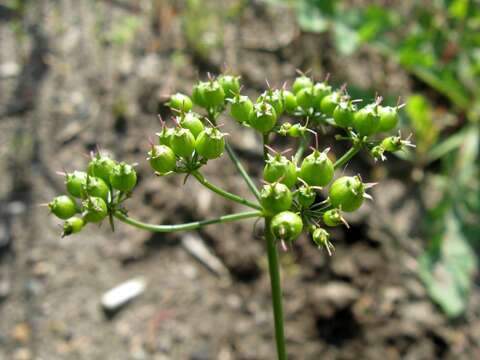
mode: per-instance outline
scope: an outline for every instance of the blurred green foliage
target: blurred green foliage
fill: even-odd
[[[305,31],[330,34],[336,49],[340,54],[348,56],[363,46],[400,64],[405,70],[437,93],[436,100],[447,99],[452,108],[435,105],[426,94],[413,94],[407,99],[405,113],[417,148],[404,156],[414,163],[417,170],[428,174],[424,179],[424,185],[430,182],[441,195],[437,203],[428,207],[425,226],[428,243],[425,252],[419,260],[419,274],[432,298],[448,316],[455,317],[464,312],[478,262],[474,251],[480,251],[480,218],[479,151],[480,135],[479,131],[480,115],[480,2],[476,0],[440,0],[399,2],[387,7],[367,2],[361,6],[352,6],[351,2],[330,0],[300,0],[295,2],[277,1],[295,6],[299,25]],[[432,173],[427,166],[435,162],[440,162],[441,171]]]
[[[335,46],[341,54],[350,55],[362,45],[366,45],[396,61],[407,70],[446,97],[459,109],[466,112],[469,119],[476,120],[480,118],[480,35],[480,2],[473,0],[433,0],[428,4],[424,1],[404,2],[388,8],[375,4],[353,7],[345,1],[325,0],[303,0],[295,2],[299,24],[305,31],[320,32],[329,31],[333,36]]]

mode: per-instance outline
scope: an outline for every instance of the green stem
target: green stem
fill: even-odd
[[[300,161],[310,141],[310,134],[305,134],[300,140],[299,146],[295,154],[294,159],[294,160],[297,165]]]
[[[260,205],[254,203],[240,196],[233,194],[222,189],[214,185],[207,181],[201,173],[197,170],[191,172],[191,175],[195,177],[200,183],[212,191],[221,196],[228,199],[233,201],[258,210],[262,209]]]
[[[271,218],[265,218],[265,236],[267,244],[267,249],[269,268],[274,319],[276,341],[278,360],[286,360],[287,358],[285,342],[284,327],[282,301],[282,295],[280,275],[279,269],[277,248],[274,237],[269,229],[271,220]]]
[[[117,219],[125,223],[144,230],[163,233],[164,232],[174,232],[192,230],[198,229],[207,225],[230,222],[250,218],[263,216],[262,211],[251,211],[225,215],[217,218],[174,225],[157,225],[145,223],[131,218],[119,211],[115,211],[113,214]]]
[[[282,302],[282,293],[277,248],[274,236],[270,230],[270,226],[271,218],[267,217],[265,219],[265,236],[267,248],[270,281],[274,320],[276,344],[278,360],[286,360],[287,358],[285,342],[283,313]],[[265,146],[268,142],[268,134],[263,134],[263,145],[264,159],[266,160],[268,151]]]
[[[245,181],[248,187],[258,200],[260,199],[260,193],[252,179],[246,171],[235,152],[228,142],[226,142],[225,146],[228,154],[230,158]]]
[[[362,146],[356,145],[351,148],[340,158],[334,163],[334,169],[336,169],[342,166],[348,162],[353,156],[357,154],[361,147]]]

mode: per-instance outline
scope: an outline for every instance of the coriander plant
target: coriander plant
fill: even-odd
[[[133,165],[117,162],[100,152],[93,155],[86,171],[75,171],[65,174],[67,195],[61,195],[53,199],[48,205],[52,213],[64,221],[63,236],[80,232],[87,223],[98,223],[108,218],[113,230],[114,219],[138,228],[154,232],[172,232],[198,229],[208,225],[230,222],[250,218],[264,218],[264,236],[267,248],[278,359],[286,359],[281,289],[277,247],[287,250],[303,232],[309,233],[314,244],[325,249],[331,256],[333,249],[328,228],[345,225],[349,227],[343,213],[356,211],[369,196],[365,191],[375,184],[363,182],[360,176],[339,176],[334,181],[334,171],[344,165],[363,148],[376,159],[384,160],[386,153],[398,151],[405,146],[413,146],[409,140],[396,136],[381,137],[380,133],[393,131],[398,124],[398,111],[403,105],[382,106],[380,96],[372,103],[359,107],[359,100],[351,100],[345,88],[333,89],[327,80],[315,83],[304,73],[295,79],[291,90],[269,88],[254,101],[241,93],[240,77],[225,75],[198,82],[193,88],[191,97],[180,93],[172,95],[168,104],[175,115],[170,127],[162,120],[157,144],[152,143],[146,158],[157,176],[180,174],[192,177],[217,195],[251,208],[250,211],[224,215],[217,218],[175,225],[155,225],[142,222],[129,216],[123,203],[131,196],[137,181],[136,172]],[[262,137],[264,159],[263,184],[260,190],[246,171],[218,125],[219,119],[225,112],[239,124],[259,133]],[[227,191],[210,182],[202,173],[203,166],[223,155],[225,150],[254,196],[253,201]],[[319,149],[318,134],[326,125],[340,128],[344,132],[335,139],[350,141],[351,148],[335,161],[329,149]],[[289,158],[271,146],[277,136],[298,138],[298,147],[293,157]],[[312,149],[308,156],[303,156],[306,149]],[[326,198],[319,201],[322,190]]]

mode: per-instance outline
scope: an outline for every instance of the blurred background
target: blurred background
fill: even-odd
[[[477,253],[480,243],[479,131],[480,105],[480,2],[476,0],[377,1],[347,0],[250,1],[246,0],[1,0],[0,5],[0,329],[0,359],[275,359],[275,354],[266,253],[251,221],[208,227],[190,235],[207,248],[218,266],[211,269],[206,259],[194,259],[183,234],[151,234],[119,224],[114,234],[105,226],[88,228],[78,235],[61,239],[59,222],[37,205],[64,191],[63,179],[54,171],[84,168],[89,160],[84,156],[98,145],[119,159],[138,163],[139,185],[128,205],[131,215],[153,223],[178,223],[240,210],[215,197],[191,180],[183,187],[181,177],[155,178],[146,163],[147,139],[160,129],[155,115],[171,116],[165,104],[168,94],[178,91],[189,93],[193,83],[228,68],[230,72],[242,76],[245,92],[253,97],[265,88],[265,78],[273,86],[292,83],[297,69],[308,70],[317,81],[329,74],[336,87],[346,83],[353,97],[371,101],[377,93],[384,96],[386,105],[394,105],[399,95],[406,106],[401,113],[402,135],[412,133],[416,148],[377,164],[367,153],[356,157],[345,171],[380,184],[373,189],[374,200],[349,219],[351,230],[335,229],[332,236],[337,253],[330,258],[306,237],[299,239],[292,251],[281,255],[286,323],[287,346],[293,359],[480,359],[480,300]],[[259,137],[225,119],[232,143],[247,168],[258,179],[263,168]],[[106,312],[99,303],[104,292],[128,280],[140,276],[146,284],[142,295],[116,313]],[[247,197],[249,193],[228,158],[224,157],[210,163],[204,171],[211,181]],[[332,155],[341,156],[348,144],[332,141],[332,132],[320,138],[321,147],[332,146]]]

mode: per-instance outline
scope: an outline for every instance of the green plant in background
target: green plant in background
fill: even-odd
[[[431,180],[444,195],[439,204],[429,209],[426,224],[430,241],[426,252],[420,260],[420,274],[431,296],[449,316],[458,316],[464,311],[477,262],[471,247],[478,249],[478,244],[470,225],[478,222],[478,203],[480,195],[480,187],[478,183],[478,153],[480,110],[480,3],[476,0],[433,0],[427,4],[423,1],[401,3],[389,8],[379,5],[352,6],[345,1],[323,0],[302,0],[292,3],[296,9],[299,25],[306,31],[331,34],[337,51],[346,56],[364,46],[397,62],[408,72],[446,98],[453,106],[453,114],[435,109],[423,95],[416,94],[407,99],[406,116],[415,135],[417,147],[414,151],[399,154],[414,163],[422,178],[424,169],[430,164],[441,159],[442,171]],[[457,261],[459,252],[463,254],[465,261]],[[455,127],[461,129],[454,133],[448,130]],[[459,177],[451,177],[452,172]],[[449,296],[440,295],[448,292]]]
[[[155,225],[142,222],[130,217],[124,204],[131,196],[137,181],[137,176],[133,165],[118,162],[99,152],[93,156],[85,171],[74,171],[64,175],[68,195],[57,196],[48,205],[52,213],[64,221],[63,236],[80,232],[88,223],[96,223],[108,219],[113,230],[115,219],[138,228],[155,232],[170,232],[199,229],[207,225],[230,222],[250,218],[262,218],[265,224],[264,235],[267,248],[278,359],[287,359],[284,332],[281,287],[277,247],[288,250],[302,232],[309,233],[315,245],[326,249],[330,255],[334,249],[328,228],[348,224],[344,216],[359,209],[366,198],[371,198],[366,192],[373,184],[364,182],[360,176],[341,176],[334,179],[334,171],[344,166],[361,150],[365,150],[378,160],[385,160],[385,155],[414,145],[398,136],[385,136],[381,134],[394,131],[398,122],[398,110],[403,106],[382,106],[380,96],[373,102],[362,107],[348,95],[345,88],[335,89],[325,81],[316,83],[304,74],[296,78],[291,90],[267,88],[255,101],[240,93],[240,78],[229,75],[221,76],[198,82],[193,88],[191,97],[180,93],[173,94],[167,104],[175,114],[172,127],[162,121],[157,144],[152,143],[147,158],[156,175],[161,176],[183,174],[186,181],[190,177],[221,197],[248,207],[249,211],[224,215],[217,218],[175,225]],[[260,190],[242,165],[220,128],[219,121],[227,112],[238,124],[252,129],[262,136],[265,165],[263,173],[264,184]],[[250,200],[214,185],[203,176],[202,168],[209,162],[222,156],[225,150],[256,200]],[[335,161],[329,149],[319,149],[317,130],[327,125],[336,127],[345,134],[341,138],[351,143],[351,148]],[[277,136],[299,138],[296,154],[290,158],[271,147]],[[193,111],[195,105],[203,114]],[[308,147],[312,153],[303,156]],[[315,146],[309,146],[313,137]]]
[[[413,1],[411,5],[407,4],[390,9],[379,5],[368,5],[360,7],[353,7],[346,2],[330,0],[302,0],[296,2],[299,25],[306,31],[320,32],[331,31],[334,37],[334,44],[341,53],[347,55],[355,51],[360,45],[364,44],[396,61],[415,76],[445,96],[460,110],[466,113],[469,119],[478,120],[480,116],[480,83],[477,81],[480,75],[480,7],[477,0],[437,0],[426,6],[424,1]],[[408,15],[408,19],[402,13],[402,6],[408,6],[408,10],[403,9]]]

